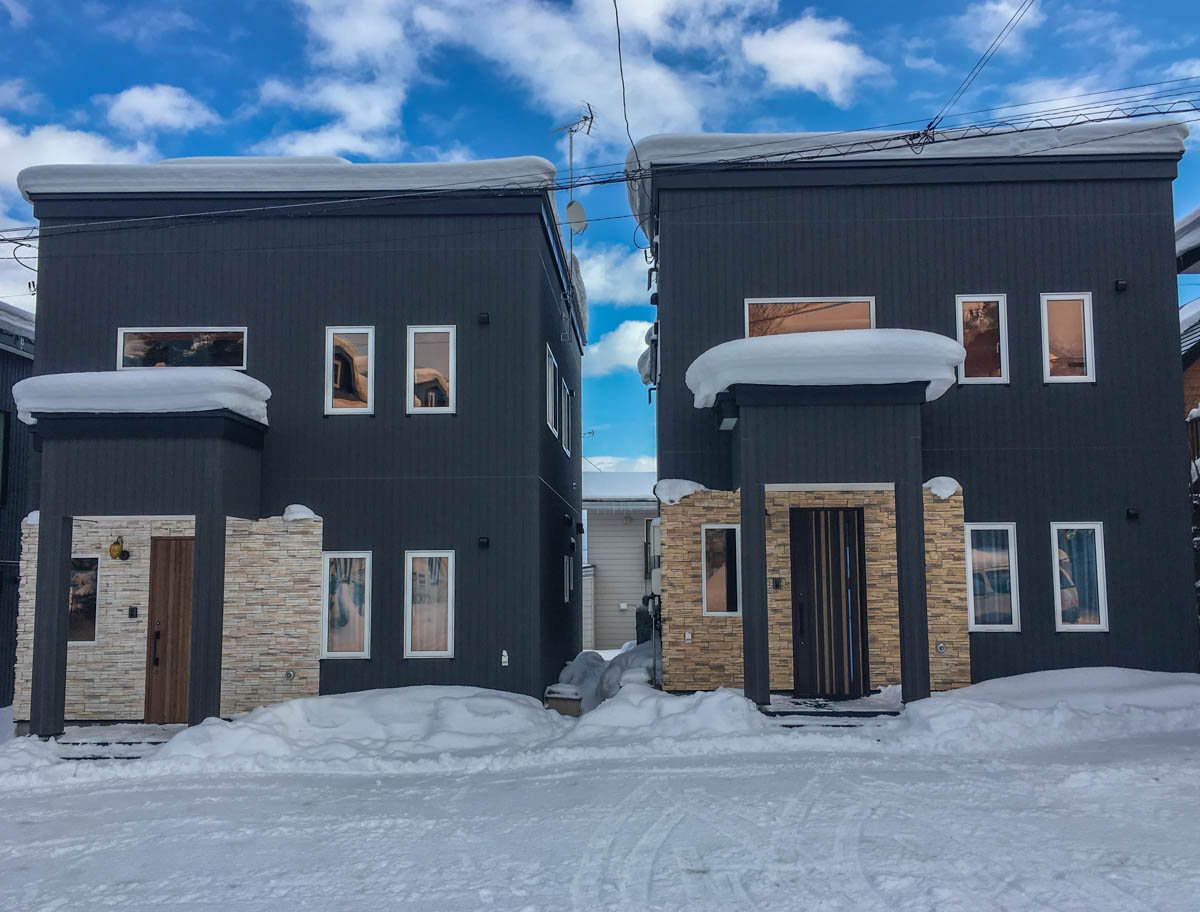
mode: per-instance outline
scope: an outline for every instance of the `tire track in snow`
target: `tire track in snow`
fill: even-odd
[[[603,905],[607,904],[602,895],[606,886],[614,889],[619,889],[619,883],[613,884],[607,876],[616,843],[628,829],[630,819],[637,810],[641,808],[652,789],[652,782],[647,778],[629,792],[598,822],[582,856],[578,870],[570,885],[572,907],[578,912],[590,912]]]

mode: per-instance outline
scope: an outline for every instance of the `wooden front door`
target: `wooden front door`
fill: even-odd
[[[867,672],[864,528],[862,508],[793,508],[790,515],[795,694],[799,696],[850,700],[862,696],[869,684]]]
[[[190,537],[156,537],[151,543],[145,706],[145,721],[149,723],[187,722],[193,570],[194,539]]]

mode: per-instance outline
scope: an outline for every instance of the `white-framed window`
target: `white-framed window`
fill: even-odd
[[[563,450],[569,456],[571,452],[571,426],[572,394],[565,380],[561,380],[560,385],[560,438]]]
[[[968,600],[968,630],[983,632],[1018,632],[1020,628],[1019,599],[1016,541],[1016,528],[1014,523],[966,523],[965,527]]]
[[[247,327],[224,326],[220,327],[122,327],[117,329],[117,348],[116,361],[118,370],[151,368],[167,366],[188,367],[225,367],[242,370],[246,369]]]
[[[1099,522],[1074,522],[1070,523],[1051,523],[1051,548],[1054,571],[1054,584],[1056,619],[1056,630],[1062,632],[1103,632],[1109,630],[1107,604],[1103,532],[1103,524]]]
[[[100,578],[100,554],[72,554],[69,585],[68,624],[68,643],[72,645],[84,645],[97,643]]]
[[[407,344],[408,366],[406,395],[407,393],[407,414],[441,414],[454,413],[456,409],[456,327],[452,325],[435,326],[409,326],[407,330]]]
[[[560,380],[558,366],[548,343],[546,349],[546,423],[556,438],[560,435],[559,423],[558,392]]]
[[[450,550],[405,551],[405,599],[404,658],[451,658],[454,654],[454,566],[455,552]]]
[[[958,366],[958,381],[962,384],[1009,383],[1007,331],[1007,302],[1005,294],[956,295],[956,323],[958,340],[966,351],[965,361]]]
[[[702,524],[701,529],[702,589],[702,608],[705,615],[727,616],[740,614],[741,572],[740,547],[740,526],[736,524]]]
[[[324,551],[322,555],[325,598],[322,615],[321,658],[330,659],[353,658],[370,658],[372,551]]]
[[[325,391],[324,410],[326,415],[373,414],[374,410],[375,345],[373,326],[326,326],[325,353]]]
[[[1041,304],[1042,345],[1044,382],[1095,382],[1095,366],[1092,299],[1091,292],[1069,292],[1065,293],[1045,293],[1040,296]]]
[[[851,297],[813,297],[745,298],[745,333],[747,337],[792,333],[851,329],[867,329],[875,327],[875,298],[871,296]]]

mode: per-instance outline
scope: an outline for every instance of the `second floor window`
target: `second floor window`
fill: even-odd
[[[746,316],[746,337],[753,337],[779,334],[852,329],[869,329],[875,326],[875,302],[873,297],[843,298],[749,298],[745,300]]]
[[[454,326],[409,326],[408,331],[408,413],[413,414],[436,413],[453,413],[456,408],[456,353],[455,339],[456,331]]]
[[[1006,310],[1006,296],[1002,294],[986,295],[960,295],[956,299],[959,340],[966,350],[966,359],[959,368],[959,382],[964,383],[1004,383],[1008,381],[1008,364]]]
[[[546,423],[554,435],[558,437],[560,433],[560,415],[558,405],[558,390],[560,381],[558,365],[548,344],[546,350]]]
[[[371,414],[374,409],[373,389],[374,371],[374,328],[365,326],[353,327],[326,327],[325,414]]]
[[[198,366],[246,369],[246,327],[145,327],[139,328],[122,328],[118,330],[118,369]]]
[[[1043,356],[1044,378],[1045,382],[1095,382],[1091,293],[1041,294],[1041,310],[1043,337]]]

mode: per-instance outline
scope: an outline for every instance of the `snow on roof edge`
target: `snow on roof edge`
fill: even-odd
[[[637,472],[585,471],[582,475],[582,500],[586,502],[623,501],[655,501],[654,486],[657,481],[657,472]]]
[[[1176,221],[1175,226],[1176,250],[1176,257],[1181,258],[1186,254],[1200,248],[1200,206]],[[1200,270],[1200,263],[1184,271],[1191,274]]]
[[[0,299],[0,329],[13,335],[26,338],[35,342],[35,316],[33,312],[7,302]]]

